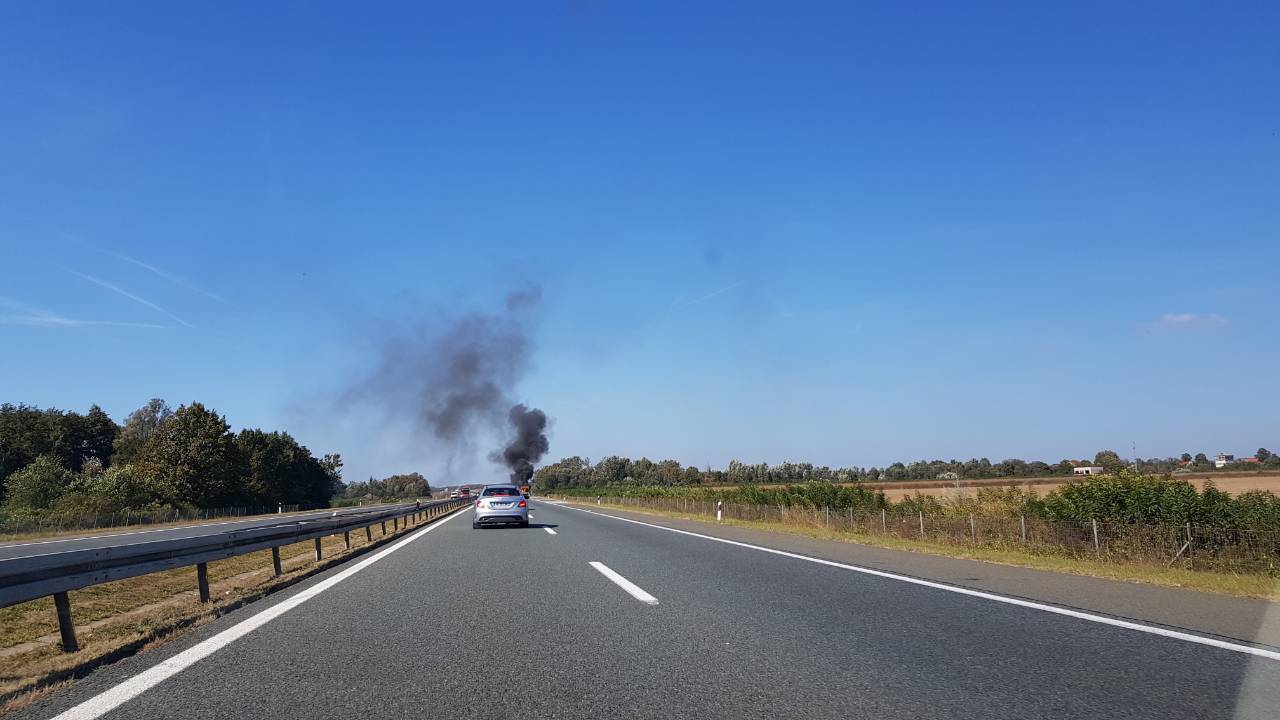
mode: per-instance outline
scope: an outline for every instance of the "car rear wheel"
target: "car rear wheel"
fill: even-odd
[[[522,528],[528,528],[529,526],[529,521],[527,520],[522,520],[518,525]]]
[[[473,529],[480,529],[481,525],[477,522],[473,521],[472,525]]]

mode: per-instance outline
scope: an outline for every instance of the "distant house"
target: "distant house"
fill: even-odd
[[[953,481],[959,479],[959,475],[953,471],[945,471],[936,475],[936,479],[941,480],[949,480]]]
[[[1098,466],[1080,466],[1073,469],[1074,475],[1079,476],[1100,475],[1106,473],[1105,468]]]
[[[1241,458],[1235,461],[1236,463],[1243,464],[1259,464],[1261,461],[1256,457],[1252,457]]]
[[[1219,453],[1214,460],[1215,467],[1220,469],[1231,463],[1235,462],[1235,458],[1233,454]]]

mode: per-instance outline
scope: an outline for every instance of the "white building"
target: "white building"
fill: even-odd
[[[1214,460],[1214,464],[1216,468],[1223,468],[1227,465],[1232,463],[1236,460],[1233,454],[1219,453]]]
[[[1081,466],[1073,469],[1074,474],[1078,476],[1100,475],[1106,473],[1105,468],[1098,466]]]

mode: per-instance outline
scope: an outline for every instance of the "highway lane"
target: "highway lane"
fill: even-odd
[[[0,543],[0,560],[76,550],[110,547],[125,543],[147,542],[185,538],[200,537],[221,534],[229,531],[271,526],[286,522],[299,522],[330,517],[333,513],[350,514],[367,512],[396,505],[389,504],[354,508],[332,509],[301,513],[263,516],[252,518],[227,520],[170,527],[115,531],[86,532],[85,535]]]
[[[877,717],[1006,718],[1095,716],[1229,718],[1272,717],[1280,704],[1280,662],[858,573],[535,502],[534,528],[472,530],[465,514],[396,545],[397,549],[109,712],[108,718],[260,718],[439,713],[463,717]],[[333,571],[273,599],[228,615],[187,639],[107,668],[28,709],[19,717],[51,717],[199,644],[337,577]],[[599,562],[654,597],[658,604],[644,603],[593,567]]]

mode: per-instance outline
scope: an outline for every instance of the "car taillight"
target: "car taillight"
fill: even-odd
[[[523,500],[519,500],[518,507],[523,508],[527,507],[527,501]]]
[[[476,500],[475,505],[476,508],[480,508],[481,506],[481,504],[479,500]]]

